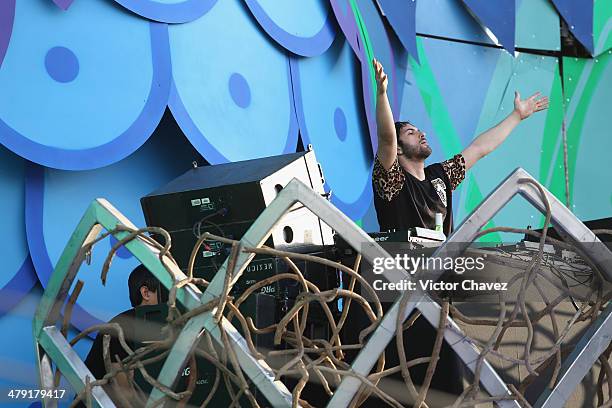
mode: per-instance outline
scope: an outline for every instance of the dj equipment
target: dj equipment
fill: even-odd
[[[232,295],[238,296],[256,283],[276,275],[284,273],[292,273],[291,267],[282,259],[262,256],[257,256],[247,266],[240,277],[233,286]],[[296,259],[291,260],[302,273],[305,279],[315,284],[321,291],[338,287],[339,278],[338,271],[334,268],[317,263]],[[266,285],[256,291],[260,293],[264,293],[280,299],[287,298],[295,298],[301,290],[301,286],[296,280],[285,279],[280,281]],[[309,247],[307,251],[292,251],[320,257],[330,260],[337,260],[337,252],[333,246],[322,246],[320,247]],[[216,270],[212,267],[199,268],[199,273],[206,278],[213,275]]]
[[[440,231],[433,230],[419,227],[414,227],[407,230],[403,230],[397,231],[395,230],[383,232],[374,232],[368,233],[376,242],[411,242],[422,243],[443,242],[446,238],[444,234]]]
[[[440,231],[433,230],[417,227],[415,227],[408,230],[396,230],[381,232],[371,232],[367,234],[375,241],[382,245],[386,243],[409,243],[422,244],[429,247],[437,246],[443,242],[446,238],[444,234]],[[354,250],[340,235],[334,235],[335,247],[345,255],[349,255],[354,254]],[[355,250],[360,250],[360,248],[355,248]]]
[[[228,238],[240,239],[259,215],[274,199],[286,184],[295,177],[324,196],[324,181],[320,167],[316,161],[314,150],[302,152],[231,163],[194,168],[140,200],[147,225],[161,227],[168,231],[172,239],[172,253],[180,268],[186,270],[192,249],[198,238],[205,231]],[[279,249],[292,250],[303,247],[333,244],[332,230],[307,208],[296,204],[273,229],[271,236],[266,245]],[[230,246],[214,241],[205,243],[195,258],[194,275],[210,279],[205,271],[216,271],[229,254]]]
[[[612,217],[607,217],[609,218],[604,218],[587,221],[583,221],[584,225],[592,231],[605,229],[610,230],[612,229]],[[595,234],[599,236],[598,237],[608,248],[612,249],[612,236],[604,234]],[[547,236],[556,239],[564,239],[557,232],[554,228],[549,228],[547,232]],[[526,234],[524,239],[525,241],[538,242],[540,238],[530,235]],[[542,229],[536,229],[535,232],[542,233]]]

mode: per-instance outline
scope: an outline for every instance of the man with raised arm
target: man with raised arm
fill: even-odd
[[[425,161],[432,152],[424,133],[409,122],[394,122],[392,113],[386,92],[388,79],[380,62],[375,59],[373,61],[377,86],[376,111],[378,144],[373,171],[374,203],[381,231],[395,230],[406,230],[412,227],[436,228],[435,213],[442,213],[443,231],[448,237],[453,228],[452,215],[452,192],[464,178],[466,170],[470,169],[476,162],[497,148],[520,122],[536,112],[546,109],[549,102],[547,97],[541,97],[539,92],[524,100],[515,91],[514,109],[507,117],[495,126],[476,137],[464,150],[446,161],[425,166]]]

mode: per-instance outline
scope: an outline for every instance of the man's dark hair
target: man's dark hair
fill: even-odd
[[[400,132],[403,127],[407,125],[414,126],[411,122],[407,121],[396,121],[395,123],[396,139],[400,140],[399,139]]]
[[[159,294],[159,281],[155,277],[145,266],[141,264],[132,271],[129,276],[128,281],[129,296],[131,304],[134,307],[139,306],[143,300],[140,290],[141,286],[146,286],[150,291],[154,291]]]

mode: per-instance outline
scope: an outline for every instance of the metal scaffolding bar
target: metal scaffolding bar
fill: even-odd
[[[556,385],[552,390],[548,390],[541,395],[534,407],[541,408],[552,408],[564,406],[576,387],[584,377],[592,368],[595,362],[608,346],[612,338],[612,304],[609,304],[595,322],[587,330],[571,353],[561,367],[560,376]]]

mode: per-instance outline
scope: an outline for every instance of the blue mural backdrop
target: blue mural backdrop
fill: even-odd
[[[586,0],[579,2],[568,0],[551,0],[561,16],[567,23],[570,30],[588,51],[593,55],[594,49],[593,31],[594,7],[594,0]]]
[[[1,67],[10,40],[14,18],[15,6],[15,0],[7,0],[0,3],[0,65]]]
[[[0,337],[0,347],[3,351],[0,357],[0,388],[6,389],[19,387],[28,388],[37,388],[37,375],[34,353],[34,340],[32,336],[32,320],[42,292],[39,287],[33,290],[26,292],[24,298],[12,309],[11,313],[0,318],[0,330],[4,335]],[[24,402],[21,406],[27,406],[28,402]],[[9,404],[13,406],[20,406],[14,404]]]
[[[570,193],[573,198],[572,209],[581,219],[595,219],[609,217],[611,213],[610,208],[612,204],[612,185],[602,175],[602,168],[607,168],[609,161],[609,153],[612,148],[612,138],[606,135],[605,129],[609,128],[610,97],[608,91],[612,85],[612,52],[609,51],[593,60],[573,62],[581,66],[582,70],[572,70],[565,73],[567,81],[576,85],[570,98],[566,99],[567,105],[566,122],[568,126],[568,133],[570,157],[575,157],[575,163],[573,167],[575,173],[570,185]]]
[[[0,145],[0,191],[2,191],[0,202],[0,223],[3,227],[3,239],[0,248],[0,257],[3,261],[0,276],[0,318],[21,300],[32,288],[37,281],[29,254],[25,232],[24,207],[25,203],[24,190],[25,166],[26,161]]]
[[[29,166],[26,182],[26,206],[28,243],[39,280],[45,286],[66,243],[91,201],[97,198],[105,198],[139,227],[145,224],[140,206],[139,199],[188,170],[198,155],[185,139],[159,131],[146,144],[129,157],[110,166],[95,170],[75,172],[46,168],[33,164]],[[112,238],[107,238],[94,247],[91,264],[82,266],[78,276],[85,284],[73,312],[73,324],[80,329],[108,320],[120,312],[130,308],[127,286],[127,275],[138,263],[127,250],[121,249],[114,261],[105,286],[101,284],[100,275],[106,255],[116,241]],[[112,293],[112,302],[100,301],[107,298]]]
[[[35,389],[39,388],[35,356],[35,344],[32,334],[32,321],[42,294],[42,288],[37,284],[11,311],[9,315],[3,316],[0,320],[0,332],[7,334],[0,337],[0,349],[4,350],[0,357],[0,386],[3,390],[14,389]],[[66,390],[65,397],[58,405],[62,408],[68,408],[74,395],[70,384],[62,377],[59,388]],[[86,337],[72,347],[83,360],[89,351],[92,341]],[[42,408],[41,402],[18,401],[14,400],[9,403],[4,401],[0,406],[17,407],[31,407]],[[79,332],[69,328],[68,333],[69,338],[75,337]]]
[[[498,41],[509,53],[513,53],[515,48],[515,27],[516,9],[515,0],[499,0],[495,2],[491,2],[486,0],[462,0],[478,21],[492,33]]]
[[[480,24],[471,13],[469,9],[460,2],[452,0],[416,1],[416,33],[454,39],[476,42],[482,44],[493,44],[493,40],[485,32]],[[515,29],[513,33],[516,46],[525,48],[545,50],[560,50],[559,24],[559,17],[552,3],[548,0],[516,0]],[[502,16],[501,12],[496,13]]]
[[[169,62],[167,48],[162,47],[166,33],[164,25],[148,22],[121,10],[104,0],[94,0],[87,2],[77,2],[65,12],[44,1],[21,1],[17,2],[11,39],[0,72],[0,142],[18,154],[34,162],[51,167],[73,170],[83,170],[107,165],[125,157],[142,145],[156,127],[167,103],[169,84]]]
[[[362,45],[359,36],[359,29],[352,9],[351,0],[329,0],[337,22],[342,32],[356,55],[360,58],[363,53]]]
[[[242,0],[0,0],[0,218],[7,238],[0,249],[3,260],[0,276],[0,332],[12,335],[0,337],[0,385],[21,385],[36,388],[31,321],[37,303],[57,259],[87,205],[96,197],[105,197],[137,225],[144,225],[138,199],[187,170],[194,159],[214,164],[294,152],[299,144],[312,144],[321,163],[334,204],[368,231],[378,229],[372,202],[370,167],[377,145],[372,57],[381,60],[389,77],[389,95],[395,119],[410,120],[425,131],[434,151],[430,162],[443,160],[463,149],[478,133],[492,126],[511,111],[514,89],[527,96],[538,89],[551,97],[550,109],[521,124],[500,149],[476,165],[453,196],[456,222],[460,222],[514,167],[524,167],[583,219],[612,216],[612,190],[600,177],[612,171],[606,118],[610,107],[612,5],[609,1],[525,0],[484,1],[480,0],[306,0],[302,1]],[[104,320],[129,307],[125,277],[137,263],[126,250],[119,250],[104,288],[99,281],[100,267],[113,242],[107,239],[96,246],[91,266],[84,266],[77,277],[86,283],[73,315],[72,336],[88,325]],[[495,217],[495,225],[540,226],[543,218],[528,205],[517,200]],[[560,26],[561,18],[594,58],[562,57]],[[86,339],[76,350],[83,357],[90,345]],[[568,151],[567,168],[564,163],[564,140]],[[566,139],[561,131],[563,120],[567,126]]]
[[[196,21],[180,25],[168,26],[173,65],[173,83],[169,104],[173,114],[186,136],[197,150],[212,164],[276,155],[296,151],[298,131],[291,87],[288,53],[269,41],[258,27],[239,0],[222,1],[208,13]],[[206,40],[215,38],[223,31],[224,41]],[[226,31],[227,21],[231,21],[235,29]]]
[[[313,58],[292,58],[292,76],[301,135],[305,143],[313,146],[317,157],[323,168],[328,187],[333,191],[332,201],[351,218],[358,219],[364,214],[371,200],[370,173],[372,154],[359,93],[360,71],[358,62],[346,41],[339,38],[324,55]]]
[[[182,23],[192,21],[202,16],[216,4],[217,0],[114,0],[119,4],[131,11],[141,16],[151,20],[168,23]]]
[[[326,51],[333,41],[336,29],[330,6],[327,0],[309,0],[297,2],[279,2],[275,0],[244,0],[254,17],[269,36],[286,49],[296,54],[307,57],[319,55]]]
[[[391,0],[380,0],[380,4],[384,13],[404,47],[412,57],[418,61],[418,53],[416,43],[416,10],[417,4],[413,1]]]
[[[386,68],[386,73],[388,77],[388,95],[395,120],[399,118],[399,109],[404,82],[404,77],[409,55],[402,45],[401,41],[393,34],[393,30],[384,22],[384,16],[380,14],[380,9],[371,1],[358,1],[352,5],[353,14],[358,21],[359,29],[356,34],[364,46],[358,49],[356,54],[361,66],[361,82],[363,103],[372,149],[375,153],[378,143],[375,110],[376,100],[375,96],[376,86],[373,79],[372,58],[376,57]]]
[[[412,55],[405,50],[401,42],[385,22],[383,17],[380,13],[378,8],[373,2],[367,1],[359,1],[358,8],[364,24],[367,28],[367,32],[371,46],[376,57],[383,65],[389,81],[388,86],[388,94],[389,100],[396,120],[399,116],[399,106],[404,83],[404,77],[408,62],[408,55]],[[367,110],[371,112],[373,118],[375,108],[374,99],[370,87],[364,86],[364,104]],[[369,76],[369,66],[364,65],[368,62],[363,56],[358,56],[363,62],[362,74],[365,78],[368,85],[370,85]]]
[[[430,67],[434,79],[442,99],[443,105],[447,110],[454,130],[453,134],[442,134],[443,138],[450,139],[454,134],[460,146],[464,147],[468,145],[476,134],[479,115],[483,108],[486,94],[489,89],[494,71],[498,61],[503,56],[503,51],[498,49],[481,47],[469,44],[457,44],[447,41],[431,39],[422,39],[424,55],[428,60],[418,68]],[[426,102],[432,102],[437,97],[435,89],[420,91]],[[445,67],[446,61],[462,61],[454,69],[450,70]],[[451,151],[445,152],[448,156],[456,154]],[[406,102],[409,104],[414,99],[410,99]]]

